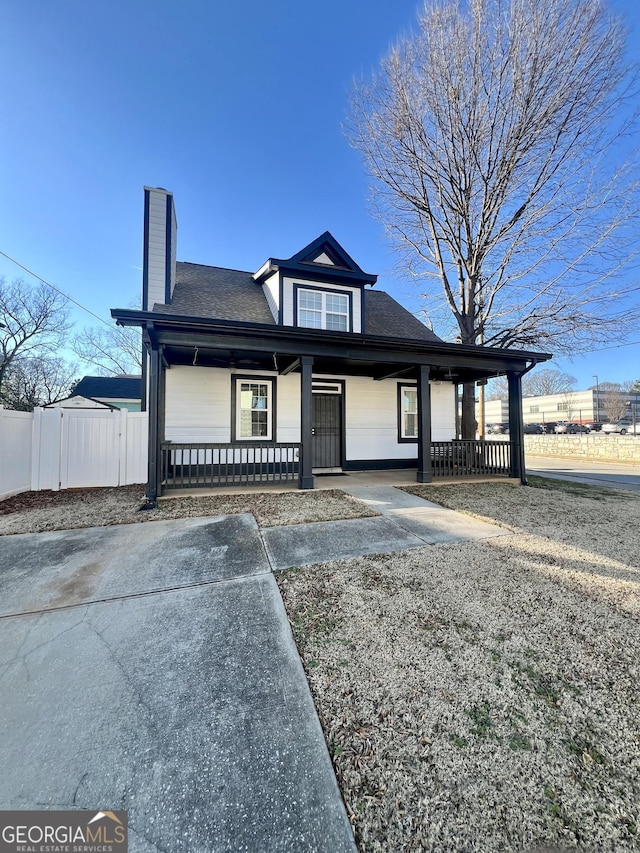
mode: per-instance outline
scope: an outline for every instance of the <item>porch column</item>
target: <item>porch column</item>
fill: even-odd
[[[507,372],[508,388],[509,428],[511,459],[511,477],[520,479],[521,483],[527,485],[524,452],[523,427],[522,400],[521,374],[513,372]]]
[[[301,356],[301,390],[300,394],[301,408],[301,435],[302,457],[299,485],[300,489],[313,489],[312,460],[312,378],[313,356]]]
[[[431,408],[429,379],[430,373],[430,366],[420,365],[419,369],[417,389],[418,393],[418,459],[417,482],[428,483],[432,481],[431,444]]]
[[[148,454],[148,475],[146,495],[147,502],[153,503],[157,500],[160,482],[159,476],[160,460],[160,425],[159,421],[161,389],[161,358],[159,349],[152,346],[149,351],[148,370],[148,427],[149,431]]]

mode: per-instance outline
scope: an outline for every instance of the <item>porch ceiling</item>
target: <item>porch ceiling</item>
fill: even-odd
[[[205,346],[186,346],[164,345],[163,352],[166,366],[181,365],[226,368],[251,371],[299,372],[300,368],[295,353],[277,350],[267,352],[250,349],[212,348]],[[418,365],[425,363],[424,357],[414,361],[405,355],[404,359],[358,358],[320,353],[314,356],[313,369],[314,374],[357,376],[367,376],[377,379],[392,378],[417,379]],[[476,381],[494,376],[508,369],[518,369],[511,365],[496,366],[455,364],[450,362],[443,364],[430,364],[430,375],[434,380],[449,381],[459,383]],[[526,368],[523,362],[519,369]]]

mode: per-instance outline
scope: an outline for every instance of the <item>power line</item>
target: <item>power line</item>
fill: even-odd
[[[102,318],[62,291],[58,288],[47,281],[1,250],[0,249],[0,254],[10,261],[41,282],[87,313],[104,324],[111,328],[112,324]]]
[[[615,349],[622,348],[630,346],[640,345],[640,341],[633,341],[629,342],[591,350],[591,352],[597,352]]]

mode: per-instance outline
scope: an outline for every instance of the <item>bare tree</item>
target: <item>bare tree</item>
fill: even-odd
[[[556,369],[536,369],[523,378],[522,386],[523,396],[528,397],[549,395],[574,391],[578,380],[573,376]],[[508,386],[506,378],[502,376],[491,380],[489,393],[487,399],[491,400],[500,399],[504,400],[508,399]]]
[[[372,178],[374,208],[399,250],[400,264],[422,287],[429,315],[444,324],[443,334],[466,344],[554,349],[561,352],[620,334],[622,309],[628,324],[629,307],[619,301],[638,289],[615,275],[628,259],[638,207],[638,183],[631,166],[619,167],[611,153],[613,143],[620,142],[628,126],[624,110],[636,77],[623,63],[625,35],[620,21],[608,14],[603,0],[475,0],[466,3],[426,0],[417,32],[401,39],[371,81],[355,84],[348,136],[363,156]],[[466,386],[463,397],[463,436],[473,437],[473,387]]]
[[[72,344],[73,351],[85,362],[98,369],[100,375],[111,375],[140,373],[142,366],[142,353],[141,330],[135,327],[121,327],[116,325],[109,327],[85,327],[82,332],[75,337]]]
[[[577,383],[576,377],[556,369],[544,369],[533,371],[524,378],[523,383],[523,393],[527,396],[541,396],[562,393],[567,393],[575,390]]]
[[[16,358],[40,357],[55,351],[61,346],[65,333],[69,330],[68,313],[64,297],[43,284],[33,288],[21,279],[14,280],[11,284],[7,284],[4,278],[0,276],[0,396],[2,395],[5,378]]]
[[[6,372],[0,399],[0,403],[7,408],[22,411],[32,411],[34,407],[48,404],[67,396],[78,380],[78,366],[62,358],[47,356],[38,357],[16,357]]]
[[[576,413],[576,396],[570,391],[565,391],[563,394],[563,400],[565,416],[568,422],[572,422]]]
[[[627,394],[623,383],[611,382],[606,381],[599,383],[599,389],[601,402],[601,406],[604,410],[607,421],[614,423],[627,415],[629,411]]]

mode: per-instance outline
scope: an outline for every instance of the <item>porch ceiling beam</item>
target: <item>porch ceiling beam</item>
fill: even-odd
[[[279,340],[277,350],[279,355],[290,355],[296,357],[307,355],[324,358],[377,362],[381,364],[406,364],[409,357],[415,366],[421,364],[432,367],[461,368],[489,376],[498,372],[521,371],[527,368],[527,358],[517,359],[500,356],[472,355],[426,351],[422,353],[414,350],[409,354],[405,350],[384,349],[368,346],[354,346],[351,341],[342,346],[317,342],[293,340]],[[273,341],[250,336],[229,336],[185,335],[168,331],[158,335],[165,346],[183,349],[198,346],[202,351],[239,350],[273,354]]]
[[[414,365],[409,367],[403,368],[398,370],[394,370],[390,372],[386,372],[381,375],[374,376],[374,381],[381,381],[385,379],[393,378],[401,376],[411,372],[415,370]]]
[[[302,359],[298,358],[294,360],[287,366],[280,371],[280,375],[284,376],[287,375],[299,367]]]

